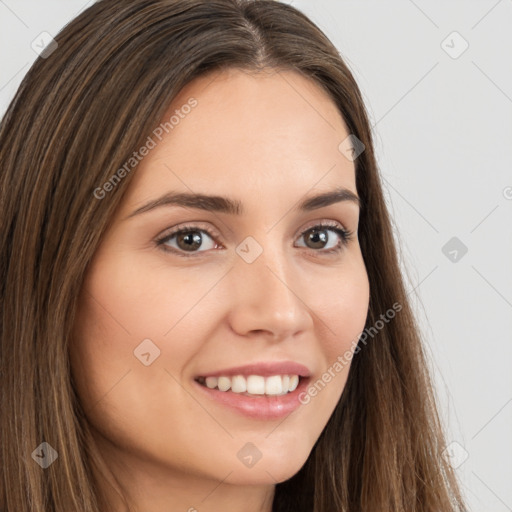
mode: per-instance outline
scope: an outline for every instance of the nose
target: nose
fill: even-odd
[[[232,305],[229,315],[231,326],[235,332],[246,337],[256,333],[264,333],[275,342],[295,336],[311,327],[312,323],[311,312],[307,305],[306,289],[304,285],[305,277],[301,277],[282,251],[272,251],[265,249],[255,261],[249,263],[242,258],[236,258],[234,267],[229,274]]]

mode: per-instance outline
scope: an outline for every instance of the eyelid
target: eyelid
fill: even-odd
[[[220,239],[218,238],[222,238],[222,234],[210,224],[199,222],[201,221],[189,221],[191,222],[186,222],[167,229],[160,235],[156,238],[161,240],[177,234],[182,231],[193,231],[193,230],[206,232],[210,237]]]
[[[294,236],[296,239],[300,235],[309,230],[319,225],[325,225],[328,227],[334,227],[342,229],[348,233],[350,230],[341,223],[341,222],[330,219],[324,219],[312,221],[299,229]]]

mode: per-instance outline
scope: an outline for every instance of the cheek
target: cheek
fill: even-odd
[[[369,297],[369,283],[367,273],[362,258],[352,260],[339,271],[331,274],[330,279],[326,280],[323,289],[312,292],[317,306],[315,313],[319,316],[319,328],[323,334],[319,339],[330,364],[349,349],[353,350],[364,327],[368,313]]]
[[[100,260],[97,266],[92,268],[85,286],[103,310],[96,313],[109,330],[117,329],[129,335],[134,342],[149,337],[168,339],[183,320],[187,321],[208,291],[222,276],[222,270],[178,267],[166,264],[165,258],[155,258],[129,251],[125,254],[110,254]]]
[[[317,289],[310,293],[311,305],[316,305],[315,314],[317,339],[323,355],[323,367],[320,375],[316,381],[312,381],[301,400],[305,404],[312,402],[330,415],[342,394],[349,372],[353,354],[366,323],[369,301],[369,282],[365,267],[362,258],[352,260],[338,272],[333,272],[330,279],[325,281],[324,290]]]
[[[171,380],[166,370],[179,379],[187,363],[199,350],[203,337],[201,329],[208,325],[207,313],[201,307],[201,299],[221,276],[199,274],[194,277],[191,272],[169,272],[168,267],[141,260],[135,253],[121,254],[115,251],[105,252],[98,254],[90,268],[83,285],[70,352],[70,358],[74,376],[85,408],[91,410],[102,421],[100,409],[104,409],[108,402],[110,408],[117,402],[124,405],[149,403],[147,396],[155,397],[162,389],[167,389]],[[201,322],[196,321],[200,311]]]

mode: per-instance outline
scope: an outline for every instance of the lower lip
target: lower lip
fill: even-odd
[[[229,391],[225,392],[209,388],[195,381],[193,382],[199,389],[203,393],[209,398],[218,402],[226,407],[251,418],[265,420],[279,419],[288,415],[297,409],[302,404],[299,400],[299,395],[306,389],[309,378],[301,378],[297,387],[294,391],[280,396],[270,396],[266,395],[250,396]]]

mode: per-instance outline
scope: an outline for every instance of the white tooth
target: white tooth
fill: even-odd
[[[247,392],[251,394],[256,394],[261,395],[265,394],[265,378],[261,376],[254,375],[250,375],[247,379]]]
[[[298,375],[275,375],[267,378],[257,375],[251,375],[247,378],[242,375],[237,375],[232,377],[223,376],[215,377],[205,377],[205,383],[208,388],[212,389],[217,387],[221,391],[225,392],[230,390],[236,393],[243,393],[247,392],[254,395],[261,395],[280,396],[293,391],[297,388],[299,381]]]
[[[265,381],[265,393],[268,395],[277,395],[282,393],[282,380],[281,376],[277,375],[275,376],[267,377]]]
[[[232,392],[239,393],[243,393],[247,391],[247,385],[245,377],[241,376],[242,375],[237,375],[232,378],[231,388]]]
[[[217,377],[206,377],[205,382],[206,380],[206,386],[211,389],[217,387],[218,381]]]
[[[218,386],[219,390],[224,391],[228,391],[231,387],[231,379],[228,377],[222,376],[218,378]]]
[[[299,379],[298,375],[291,375],[290,377],[288,389],[291,393],[293,391],[297,388],[299,380]]]

